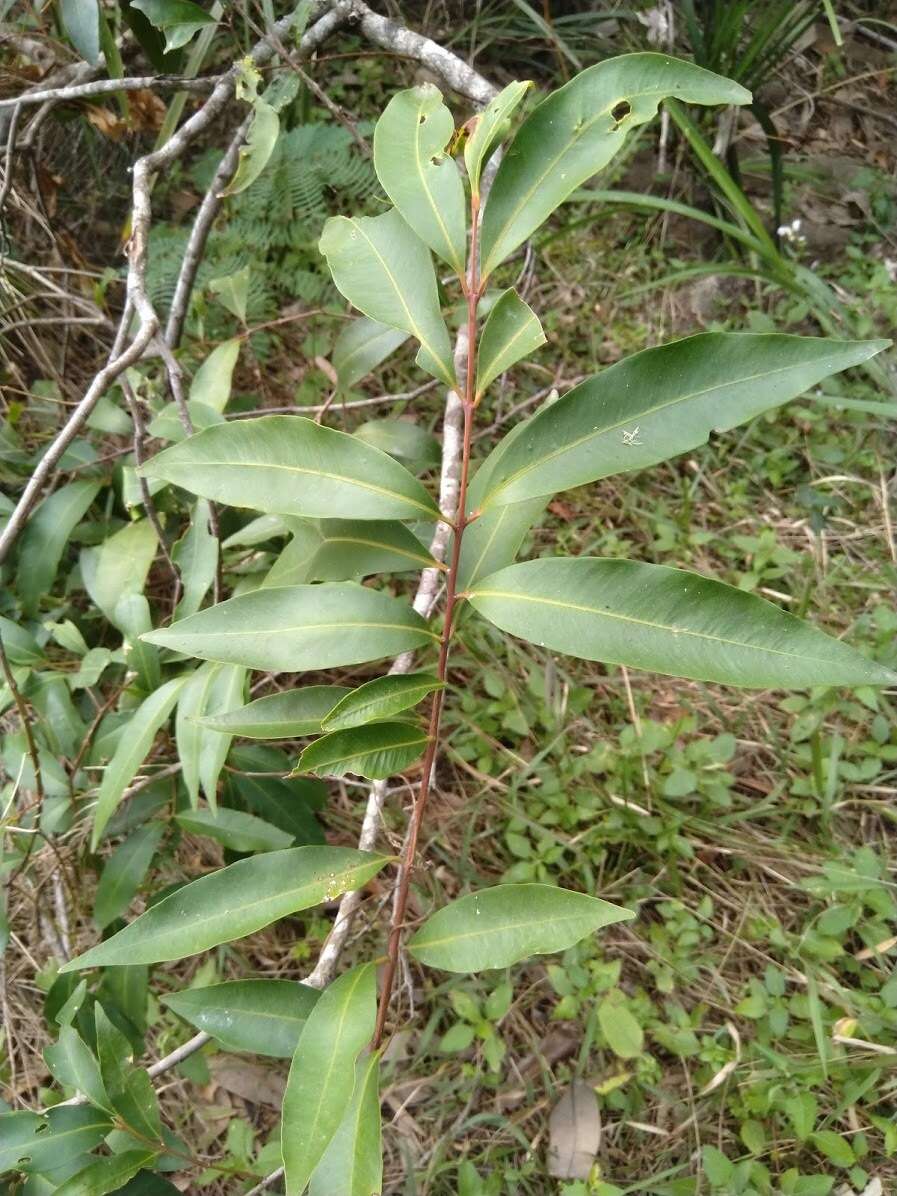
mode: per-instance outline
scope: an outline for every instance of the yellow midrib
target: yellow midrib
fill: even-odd
[[[463,263],[459,263],[447,228],[439,210],[427,181],[421,160],[420,141],[421,130],[423,126],[420,120],[422,105],[417,109],[417,118],[415,122],[414,154],[415,162],[421,185],[425,193],[445,242],[448,251],[447,256],[452,266],[459,272],[463,272]]]

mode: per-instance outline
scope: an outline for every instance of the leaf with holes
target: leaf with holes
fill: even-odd
[[[376,125],[373,142],[374,166],[381,184],[392,202],[418,237],[459,275],[465,275],[466,227],[464,190],[456,162],[444,152],[454,133],[454,122],[438,88],[430,82],[393,94]]]
[[[243,860],[187,884],[153,906],[118,933],[63,966],[61,972],[89,967],[143,964],[180,959],[248,935],[288,915],[332,899],[346,891],[360,888],[388,862],[388,857],[345,848],[309,846],[268,853]]]
[[[581,658],[740,687],[798,689],[816,685],[886,685],[897,680],[896,674],[767,601],[724,583],[682,570],[618,559],[580,557],[537,560],[514,564],[476,583],[469,592],[470,601],[478,612],[501,629],[543,647]]]
[[[378,217],[332,217],[326,222],[320,241],[320,250],[327,259],[336,286],[351,303],[370,318],[413,335],[422,345],[416,359],[419,366],[452,387],[455,383],[449,334],[441,314],[434,267],[429,250],[394,208]]]
[[[585,70],[538,105],[520,127],[498,169],[484,212],[481,242],[484,279],[543,223],[548,216],[583,182],[603,168],[621,148],[629,132],[654,117],[662,99],[673,96],[686,102],[706,105],[750,103],[751,94],[741,86],[690,63],[655,53],[635,53],[607,59]]]
[[[274,415],[213,426],[163,451],[145,464],[142,471],[147,477],[162,478],[203,497],[271,514],[364,519],[430,519],[438,516],[438,508],[423,486],[395,459],[345,433],[319,425],[304,417]]]
[[[505,884],[471,893],[447,905],[431,916],[409,941],[408,950],[420,962],[428,966],[456,973],[470,973],[509,966],[529,956],[562,951],[604,926],[633,918],[633,912],[588,895],[543,884]]]

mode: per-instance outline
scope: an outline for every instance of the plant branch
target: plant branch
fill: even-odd
[[[61,103],[124,91],[147,90],[185,90],[201,92],[212,90],[224,76],[207,76],[199,78],[185,78],[174,76],[141,76],[127,78],[98,80],[53,88],[28,91],[15,98],[0,101],[0,112],[21,105],[38,105],[46,102]]]

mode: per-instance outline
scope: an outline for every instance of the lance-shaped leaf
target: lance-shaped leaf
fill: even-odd
[[[192,513],[190,525],[184,536],[173,545],[171,556],[180,573],[184,593],[175,612],[175,618],[185,618],[199,609],[206,594],[214,583],[218,564],[218,540],[211,530],[210,505],[206,499],[201,498],[196,501]]]
[[[636,53],[605,60],[585,70],[537,106],[520,128],[499,167],[485,207],[481,240],[483,278],[534,232],[573,191],[613,159],[630,131],[654,117],[663,98],[674,97],[693,104],[749,104],[752,95],[738,84],[694,65],[659,53]]]
[[[221,192],[221,196],[231,196],[246,190],[261,174],[268,162],[274,150],[280,130],[280,124],[277,110],[263,99],[257,99],[253,105],[253,118],[246,142],[239,152],[239,160],[234,177],[225,189]]]
[[[513,289],[509,288],[501,294],[491,309],[483,327],[477,354],[476,385],[476,395],[478,400],[495,378],[545,343],[546,339],[538,317]]]
[[[518,503],[492,507],[469,524],[464,533],[457,582],[459,592],[467,589],[480,579],[514,562],[527,533],[545,509],[547,498],[537,498]]]
[[[49,591],[52,586],[64,548],[76,526],[81,521],[100,489],[101,482],[80,480],[64,486],[44,500],[27,526],[23,535],[16,578],[25,613],[31,615],[35,613],[41,596]]]
[[[25,1111],[0,1114],[0,1175],[16,1167],[38,1175],[53,1170],[72,1158],[96,1148],[113,1127],[107,1115],[88,1105],[70,1106],[62,1105],[49,1109],[44,1115]]]
[[[703,333],[634,355],[591,378],[520,425],[494,451],[481,469],[490,471],[480,501],[484,509],[495,503],[517,502],[657,463],[705,443],[711,431],[725,431],[793,398],[830,375],[867,360],[889,344],[885,341],[847,341],[775,334]]]
[[[395,93],[376,124],[373,141],[374,166],[381,184],[392,202],[418,237],[460,276],[465,272],[466,246],[465,200],[460,174],[455,161],[443,152],[454,135],[454,122],[438,88],[434,84],[427,83]]]
[[[309,567],[309,580],[334,581],[361,578],[375,573],[417,571],[426,568],[445,568],[435,561],[425,547],[407,527],[396,521],[352,520],[325,519],[319,521],[317,529],[322,540]]]
[[[91,1162],[55,1189],[57,1196],[99,1196],[103,1194],[123,1191],[126,1184],[144,1168],[150,1166],[160,1151],[146,1147],[142,1147],[101,1158]]]
[[[82,1094],[90,1103],[107,1110],[112,1109],[102,1078],[98,1061],[74,1028],[64,1024],[60,1029],[58,1041],[44,1049],[44,1060],[56,1080]]]
[[[287,1196],[300,1196],[342,1121],[354,1093],[356,1059],[373,1036],[376,1011],[376,964],[369,963],[354,968],[337,979],[323,992],[309,1015],[293,1056],[283,1103],[282,1144]]]
[[[409,941],[408,950],[420,963],[452,972],[469,973],[508,966],[530,956],[564,950],[601,927],[634,917],[633,912],[588,895],[543,884],[507,884],[481,890],[458,899],[434,913]]]
[[[64,972],[92,966],[116,966],[153,963],[183,958],[250,934],[283,917],[360,887],[383,867],[389,857],[350,849],[307,845],[248,858],[189,883],[156,904],[115,935],[62,966]]]
[[[371,519],[428,519],[439,515],[435,502],[418,480],[391,456],[345,433],[319,425],[304,417],[275,415],[217,425],[163,451],[143,466],[145,476],[163,478],[203,497],[271,514]]]
[[[308,1196],[378,1196],[382,1189],[381,1117],[379,1083],[379,1051],[358,1060],[356,1067],[355,1088],[351,1102],[335,1134],[311,1177]]]
[[[245,670],[242,666],[207,663],[198,668],[187,680],[179,697],[175,725],[178,754],[182,767],[182,776],[192,808],[198,806],[200,784],[210,805],[215,806],[218,779],[230,746],[230,738],[206,730],[199,720],[204,715],[212,715],[230,708],[242,700]]]
[[[769,602],[724,583],[678,569],[618,559],[583,557],[535,560],[512,565],[480,581],[468,593],[478,612],[504,630],[544,647],[579,657],[672,675],[742,687],[799,689],[815,685],[881,685],[895,682],[897,675]]]
[[[207,809],[197,809],[180,813],[175,816],[177,823],[186,831],[193,834],[205,835],[218,841],[231,850],[238,852],[267,852],[289,847],[293,844],[294,836],[254,815],[238,810],[223,808],[215,811]]]
[[[387,719],[404,710],[414,707],[428,694],[435,690],[444,688],[445,683],[432,674],[417,672],[415,673],[388,675],[370,681],[347,693],[336,703],[323,720],[322,727],[327,732],[341,730],[366,724],[381,719]]]
[[[113,624],[117,626],[116,607],[123,598],[142,591],[157,549],[157,535],[149,519],[144,519],[128,524],[103,542],[98,548],[83,548],[80,558],[82,578],[91,599]]]
[[[338,335],[332,354],[331,362],[336,373],[341,389],[346,390],[378,366],[407,339],[408,333],[402,329],[397,329],[366,317],[361,317],[348,323]]]
[[[370,318],[413,335],[422,345],[416,359],[420,367],[451,386],[455,385],[449,334],[441,315],[434,266],[429,251],[396,209],[375,217],[332,217],[326,222],[320,241],[320,250],[326,258],[337,288],[357,308]]]
[[[126,788],[133,779],[148,753],[158,731],[168,718],[177,700],[184,682],[182,677],[167,682],[148,697],[133,715],[118,743],[112,757],[103,774],[94,814],[94,822],[91,839],[91,849],[95,850],[111,817],[118,805]]]
[[[510,117],[531,85],[531,81],[516,81],[507,85],[486,107],[482,113],[472,118],[473,130],[465,144],[464,155],[472,192],[477,197],[480,192],[480,180],[483,167],[505,136],[510,124]]]
[[[301,755],[295,771],[297,775],[311,772],[319,775],[342,776],[348,773],[372,779],[384,779],[402,771],[420,757],[428,741],[427,733],[415,724],[397,722],[378,722],[325,735],[308,746]]]
[[[202,988],[193,988],[162,997],[162,1001],[193,1026],[209,1034],[228,1049],[281,1058],[292,1058],[304,1024],[319,995],[317,990],[293,981],[265,979],[250,979],[222,983]]]
[[[218,345],[200,365],[191,383],[189,395],[191,401],[197,401],[219,413],[224,411],[231,393],[233,371],[237,362],[242,342],[239,338],[233,338]]]
[[[385,593],[351,583],[326,584],[264,588],[228,600],[170,626],[144,635],[146,640],[199,658],[241,664],[253,669],[276,672],[331,668],[389,657],[436,640],[434,634],[408,604]]]
[[[201,719],[201,724],[211,730],[253,739],[284,739],[316,734],[321,731],[323,718],[330,713],[338,701],[352,691],[346,686],[306,686],[305,687],[265,696],[234,710]]]
[[[163,825],[156,821],[139,828],[119,845],[106,861],[96,891],[93,916],[97,925],[102,929],[125,911],[142,883],[165,829]]]

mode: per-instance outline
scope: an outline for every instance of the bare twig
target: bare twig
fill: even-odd
[[[185,90],[201,92],[212,90],[220,81],[222,76],[209,76],[191,79],[172,76],[141,76],[116,79],[104,79],[58,87],[28,91],[15,98],[0,101],[0,111],[22,105],[28,106],[49,103],[57,104],[124,91],[147,90]]]

